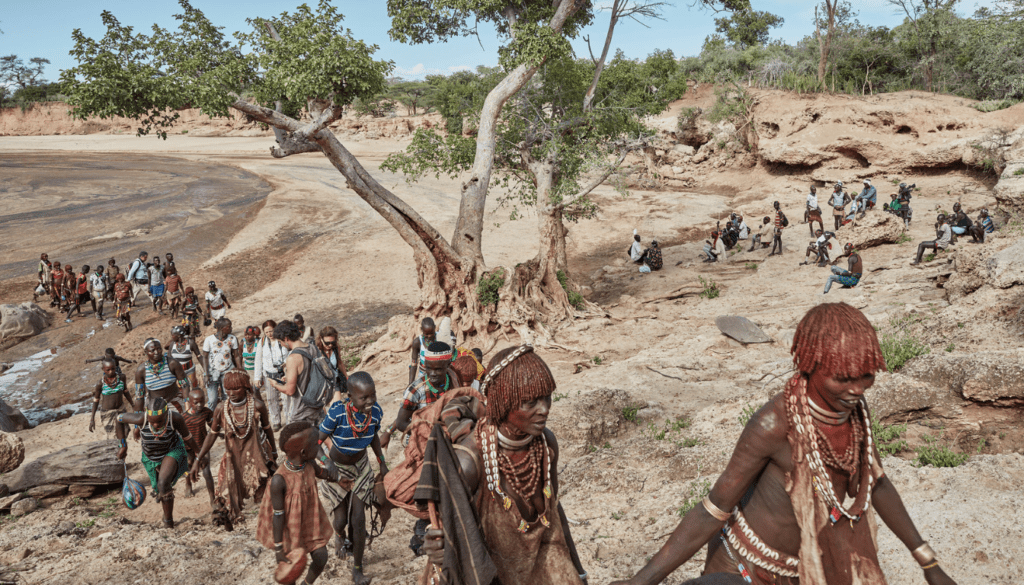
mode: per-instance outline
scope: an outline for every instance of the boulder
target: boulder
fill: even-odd
[[[1004,351],[975,352],[961,355],[945,354],[930,354],[913,359],[900,372],[941,390],[945,389],[969,401],[993,404],[1017,404],[1024,399],[1024,348]]]
[[[6,339],[10,337],[28,337],[36,335],[49,325],[49,318],[47,313],[35,303],[27,302],[20,305],[5,304],[0,306],[0,339]]]
[[[986,261],[987,281],[997,288],[1007,288],[1019,284],[1024,284],[1024,237],[992,256]]]
[[[37,486],[49,484],[72,484],[105,485],[118,484],[123,481],[125,472],[123,462],[116,458],[116,452],[112,441],[99,441],[69,447],[27,463],[4,478],[12,493],[22,492]]]
[[[25,492],[29,497],[40,499],[50,498],[63,495],[68,492],[68,485],[50,484],[32,487]]]
[[[7,473],[19,467],[24,460],[25,452],[24,444],[20,437],[12,433],[0,432],[0,473]]]
[[[9,510],[12,505],[18,501],[28,496],[23,492],[19,493],[0,498],[0,510]]]
[[[93,496],[100,490],[101,486],[91,485],[73,484],[75,485],[68,486],[68,494],[73,497],[84,498],[88,498]]]
[[[25,416],[18,409],[7,404],[0,397],[0,432],[11,433],[31,428],[31,425]]]
[[[930,384],[903,374],[879,373],[873,385],[865,394],[874,419],[887,424],[904,422],[928,417],[956,418],[962,414],[963,400],[952,392],[945,386]]]
[[[1019,213],[1024,212],[1024,174],[1017,174],[1024,166],[1024,162],[1010,162],[1003,171],[999,180],[993,191],[994,196],[999,206],[1005,210]]]
[[[959,246],[952,256],[954,273],[942,287],[948,292],[950,301],[972,293],[980,288],[985,284],[987,275],[986,264],[986,258],[991,252],[988,239],[985,246]]]
[[[868,212],[866,216],[841,227],[836,233],[836,237],[842,245],[849,243],[853,244],[854,248],[860,250],[884,244],[895,243],[903,232],[904,227],[902,221],[892,214],[877,209]],[[824,215],[829,215],[829,211],[824,211]]]
[[[14,503],[11,507],[11,516],[24,516],[39,508],[40,504],[38,499],[29,497]]]

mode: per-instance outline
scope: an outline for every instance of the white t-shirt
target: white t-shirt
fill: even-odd
[[[218,339],[215,335],[211,335],[206,338],[201,351],[207,352],[210,368],[217,371],[226,371],[234,367],[234,363],[232,359],[232,350],[239,348],[236,337],[229,334],[223,341]]]
[[[222,308],[224,304],[223,298],[224,292],[220,289],[218,289],[214,292],[210,292],[208,291],[205,295],[205,299],[210,303],[211,309],[215,309],[214,310]]]
[[[636,262],[640,260],[642,256],[643,251],[642,247],[640,243],[634,240],[631,246],[630,251],[630,256],[632,261]]]
[[[150,280],[150,284],[154,286],[161,286],[164,282],[164,270],[162,266],[158,266],[154,265],[154,266],[149,267]]]
[[[739,227],[739,232],[738,239],[747,239],[749,235],[749,228],[745,222],[746,221],[741,221]]]
[[[90,281],[94,292],[104,292],[106,287],[106,278],[95,272],[90,275]]]
[[[807,199],[807,205],[808,209],[818,209],[819,205],[818,204],[818,200],[816,195],[812,193],[813,194],[808,194]]]

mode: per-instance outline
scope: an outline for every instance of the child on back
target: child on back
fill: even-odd
[[[97,358],[87,359],[86,358],[85,363],[90,363],[99,361],[102,362],[107,360],[111,360],[115,363],[116,369],[117,376],[123,376],[123,373],[120,367],[120,363],[127,363],[125,364],[135,363],[134,361],[118,356],[113,348],[106,348],[103,356]]]
[[[213,416],[213,411],[207,408],[205,392],[201,388],[193,387],[189,394],[185,412],[182,414],[186,425],[198,445],[202,446],[206,440],[209,426]],[[200,464],[212,507],[215,501],[215,486],[211,471],[209,457],[204,457]],[[190,474],[186,474],[186,498],[195,495]],[[190,469],[194,463],[197,453],[188,452],[188,461]]]
[[[288,555],[299,548],[312,556],[311,561],[304,583],[312,584],[322,572],[328,560],[327,544],[333,533],[333,528],[318,496],[316,478],[338,483],[340,478],[337,470],[329,471],[314,463],[320,449],[317,429],[308,422],[301,421],[287,424],[281,431],[279,445],[285,452],[286,460],[271,479],[269,489],[265,491],[258,518],[257,539],[268,548],[274,550],[278,564],[291,560]]]

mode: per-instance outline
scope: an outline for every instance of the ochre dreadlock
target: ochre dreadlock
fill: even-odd
[[[489,382],[486,389],[488,416],[493,424],[497,425],[503,423],[514,409],[518,409],[522,402],[549,396],[556,390],[556,383],[550,370],[544,361],[532,351],[527,351],[499,371]],[[518,348],[511,347],[497,353],[490,361],[488,371],[492,369]]]
[[[224,373],[222,384],[225,390],[233,390],[239,388],[244,388],[248,394],[252,391],[251,381],[248,373],[243,370],[234,369]]]
[[[805,315],[797,327],[791,349],[796,367],[804,374],[810,374],[820,367],[831,377],[844,378],[857,378],[866,374],[887,370],[879,345],[876,332],[867,319],[859,310],[845,303],[830,303],[817,305]]]

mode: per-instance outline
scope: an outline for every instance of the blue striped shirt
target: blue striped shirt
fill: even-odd
[[[331,405],[324,420],[321,424],[319,431],[329,435],[335,449],[343,454],[355,454],[366,449],[371,443],[379,430],[383,414],[382,409],[378,403],[374,403],[370,413],[371,421],[369,428],[357,436],[350,426],[346,410],[347,400],[338,400]],[[360,427],[365,423],[367,415],[356,413],[354,422]]]

